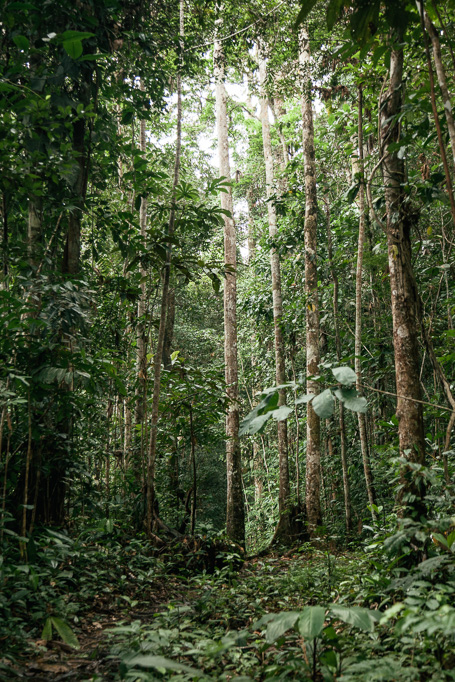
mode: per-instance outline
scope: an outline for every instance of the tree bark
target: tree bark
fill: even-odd
[[[301,28],[299,36],[299,60],[302,82],[302,122],[303,152],[305,187],[305,223],[304,227],[305,259],[306,328],[306,353],[307,393],[319,394],[319,384],[311,378],[319,374],[319,313],[318,290],[317,255],[317,198],[313,119],[311,93],[309,36],[305,28]],[[306,493],[306,505],[309,531],[312,535],[321,522],[320,489],[320,420],[314,411],[312,405],[308,402],[307,419]]]
[[[146,283],[145,279],[147,274],[146,270],[141,264],[140,268],[141,282],[140,284],[141,290],[137,305],[136,349],[136,365],[137,381],[135,411],[135,424],[144,429],[144,418],[146,394],[147,372],[147,335],[146,312],[147,308],[146,297]],[[147,199],[141,196],[140,212],[139,216],[140,232],[142,242],[145,246],[147,221]],[[140,150],[144,158],[146,153],[146,124],[145,120],[140,120]],[[145,90],[142,81],[141,81],[140,89]]]
[[[348,534],[352,529],[352,521],[350,491],[346,445],[346,434],[343,403],[339,401],[339,418],[340,440],[340,456],[342,469],[346,530]],[[334,323],[335,338],[337,361],[341,363],[341,343],[339,327],[339,316],[338,295],[339,283],[333,260],[333,251],[330,221],[330,209],[328,201],[326,204],[327,228],[328,250],[329,263],[333,282],[333,299],[332,299]]]
[[[81,225],[84,201],[86,190],[86,165],[87,163],[85,145],[85,123],[84,119],[78,119],[73,125],[73,147],[78,167],[78,173],[74,191],[74,207],[70,213],[69,216],[62,268],[63,274],[75,275],[79,274],[80,264],[81,238]]]
[[[397,400],[397,413],[400,456],[408,461],[423,464],[425,460],[425,447],[422,405],[414,400],[421,400],[421,391],[419,377],[419,358],[416,322],[417,294],[414,284],[411,256],[411,230],[414,218],[409,209],[402,187],[405,177],[403,160],[398,158],[397,152],[388,150],[389,145],[400,140],[400,128],[397,118],[402,108],[403,66],[403,49],[395,46],[391,53],[389,85],[385,100],[380,102],[381,140],[381,155],[383,159],[387,221],[388,261],[390,275],[394,354],[395,358],[396,391],[399,396]],[[396,500],[401,505],[405,500],[418,511],[423,507],[420,501],[423,491],[416,489],[409,467],[403,465],[401,469],[402,486]],[[401,43],[400,37],[396,36],[396,42]]]
[[[447,80],[442,58],[441,47],[437,30],[426,12],[424,13],[425,21],[425,26],[429,34],[432,43],[434,60],[438,81],[442,96],[444,111],[448,129],[451,147],[453,164],[455,165],[455,122],[452,110],[451,100],[447,84]]]
[[[268,111],[268,99],[265,91],[266,71],[266,62],[260,48],[259,55],[260,100],[263,146],[266,176],[266,189],[269,231],[269,237],[273,240],[277,233],[277,220],[276,209],[272,199],[274,192],[274,179],[273,160]],[[281,276],[279,255],[275,247],[272,247],[270,254],[273,304],[276,380],[277,386],[286,383],[285,364],[285,351],[282,327],[283,310],[281,284]],[[278,421],[279,493],[279,531],[275,535],[275,539],[288,539],[290,531],[290,495],[287,426],[286,420]],[[286,405],[286,390],[280,390],[278,406]]]
[[[355,307],[355,357],[356,389],[358,393],[362,395],[362,376],[361,365],[362,343],[362,290],[363,258],[365,239],[365,224],[366,220],[365,203],[363,132],[362,107],[362,85],[358,89],[358,155],[357,170],[360,175],[360,182],[358,198],[359,218],[358,248],[357,253]],[[368,500],[373,521],[377,520],[374,507],[376,503],[374,485],[370,462],[370,457],[367,434],[366,418],[364,413],[357,413],[362,457]]]
[[[163,276],[160,316],[158,335],[154,356],[154,375],[151,414],[149,446],[148,450],[146,478],[147,482],[146,519],[146,531],[149,538],[153,536],[153,512],[155,505],[155,490],[154,486],[158,422],[159,418],[159,404],[161,384],[161,366],[166,325],[166,316],[168,305],[168,297],[171,262],[171,245],[168,244]],[[184,12],[183,0],[180,0],[179,7],[180,65],[177,77],[177,128],[173,183],[171,197],[171,207],[168,225],[168,236],[172,237],[174,233],[175,219],[175,199],[176,189],[179,179],[181,156],[182,122],[182,102],[181,69],[183,58]]]
[[[226,511],[226,525],[228,537],[242,546],[245,544],[245,518],[239,433],[238,366],[237,352],[236,273],[236,231],[233,216],[232,188],[228,187],[226,192],[221,193],[221,206],[231,214],[224,216],[224,254],[226,270],[224,289],[224,329],[225,335],[224,344],[226,389],[229,401],[226,423],[227,504]],[[230,182],[229,150],[226,93],[224,82],[225,75],[224,54],[221,42],[215,37],[214,55],[216,102],[216,113],[220,175]],[[217,19],[217,35],[222,24],[222,19]]]

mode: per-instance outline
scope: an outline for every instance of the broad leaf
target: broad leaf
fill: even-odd
[[[272,412],[272,417],[277,421],[281,421],[285,419],[292,413],[292,409],[289,407],[284,405],[282,406]]]
[[[309,402],[314,398],[314,394],[305,394],[295,399],[295,405],[303,404]]]
[[[25,51],[28,50],[30,44],[28,39],[25,36],[21,35],[17,35],[13,37],[13,41],[18,48]]]
[[[298,26],[303,23],[311,11],[315,6],[319,0],[301,0],[301,8],[295,22],[295,26]]]
[[[82,55],[83,49],[82,42],[79,40],[68,40],[63,42],[63,48],[71,58],[76,59]]]
[[[48,617],[43,628],[41,635],[41,639],[48,641],[52,640],[52,618]]]
[[[305,639],[312,640],[319,636],[324,627],[325,615],[325,609],[320,606],[310,606],[303,609],[298,621],[298,631]]]
[[[320,418],[326,419],[330,417],[333,413],[335,403],[334,398],[330,389],[327,389],[321,393],[314,398],[312,402],[312,405],[315,412]]]
[[[379,614],[368,609],[356,606],[352,607],[347,607],[339,605],[332,605],[330,608],[331,613],[337,618],[364,631],[373,632],[375,624],[379,619],[381,614]]]
[[[367,413],[368,404],[366,398],[358,395],[357,391],[354,389],[348,389],[342,388],[334,391],[335,396],[344,404],[346,408],[352,411],[356,412]]]
[[[273,643],[288,630],[294,627],[300,616],[300,612],[283,612],[276,615],[276,616],[268,625],[266,633],[266,641],[269,643]]]
[[[332,369],[333,374],[338,382],[344,385],[349,385],[355,383],[356,379],[356,375],[354,371],[349,367],[338,367]]]
[[[146,655],[138,655],[128,661],[128,666],[136,666],[146,668],[153,668],[162,671],[170,670],[180,672],[184,672],[194,676],[203,678],[204,676],[203,672],[179,662],[168,659],[162,656]]]
[[[65,644],[77,649],[81,647],[76,636],[70,626],[66,622],[61,619],[57,617],[52,616],[51,618],[52,624],[55,628]]]
[[[244,434],[252,435],[259,432],[265,425],[265,424],[272,415],[269,411],[268,413],[256,416],[250,417],[251,413],[241,422],[239,432],[239,436],[246,435]]]

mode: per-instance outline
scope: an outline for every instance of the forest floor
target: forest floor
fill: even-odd
[[[327,553],[321,567],[321,556],[317,557],[296,553],[285,555],[274,554],[246,561],[238,572],[230,563],[211,574],[202,572],[159,575],[146,586],[137,583],[131,573],[121,587],[113,585],[111,590],[94,594],[75,631],[80,646],[77,650],[57,639],[46,641],[41,639],[29,640],[30,655],[13,667],[18,678],[43,682],[105,682],[121,679],[160,679],[139,666],[139,678],[129,667],[128,659],[131,653],[148,651],[147,641],[151,633],[159,633],[159,653],[182,660],[182,648],[188,648],[190,641],[193,649],[202,643],[198,653],[204,658],[204,646],[207,656],[204,679],[219,679],[221,654],[236,645],[234,640],[220,646],[221,639],[229,633],[241,632],[266,612],[300,608],[316,599],[318,595],[330,588],[330,562],[340,561]],[[235,679],[238,667],[231,662],[227,667],[233,671],[223,679]],[[313,570],[313,590],[306,584]],[[178,679],[195,679],[190,676]]]
[[[17,607],[12,608],[9,642],[17,642],[8,657],[0,658],[0,681],[31,680],[38,682],[155,682],[166,679],[175,682],[276,682],[298,680],[357,682],[392,681],[455,680],[455,656],[452,649],[455,626],[455,562],[453,556],[444,552],[409,568],[398,564],[374,545],[345,552],[306,543],[295,550],[252,558],[239,563],[238,554],[226,552],[215,555],[219,566],[209,573],[203,565],[207,557],[202,550],[170,551],[164,556],[154,554],[137,540],[126,544],[100,536],[97,543],[63,544],[63,535],[53,533],[55,545],[47,544],[44,550],[60,552],[60,563],[53,559],[50,578],[47,572],[38,587],[26,594],[30,620],[23,629],[27,641],[18,637]],[[46,632],[46,616],[56,621],[52,633]],[[30,576],[18,569],[13,575],[29,580]],[[74,635],[78,640],[79,648],[69,646]],[[0,646],[6,640],[0,622]]]

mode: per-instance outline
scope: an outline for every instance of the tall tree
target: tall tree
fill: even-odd
[[[275,185],[272,149],[268,109],[269,105],[266,89],[266,63],[263,44],[259,51],[260,100],[262,133],[266,178],[266,188],[269,234],[270,239],[274,240],[277,235],[277,216],[273,198],[275,191]],[[283,309],[281,285],[281,278],[280,257],[276,247],[272,246],[270,253],[271,274],[272,286],[276,381],[277,385],[282,385],[286,382],[285,363],[285,346],[282,328],[283,320]],[[275,537],[281,540],[287,539],[290,531],[290,494],[288,452],[287,423],[283,420],[278,422],[279,495],[279,523]],[[279,392],[278,406],[286,405],[286,390],[282,388]]]
[[[224,212],[224,252],[225,272],[224,295],[224,348],[226,388],[229,401],[226,422],[227,503],[226,510],[226,525],[228,537],[242,546],[245,544],[245,522],[239,432],[238,362],[237,357],[237,259],[236,234],[233,210],[232,188],[228,185],[221,195],[221,205]],[[214,46],[214,61],[216,104],[216,116],[218,143],[218,151],[220,174],[226,181],[230,183],[230,170],[227,107],[225,83],[225,58],[222,43],[219,37],[223,22],[220,17],[216,22],[216,36]]]
[[[421,397],[419,356],[416,317],[418,298],[412,264],[411,231],[416,222],[416,217],[412,211],[403,189],[405,174],[404,162],[393,145],[400,140],[399,116],[402,110],[403,94],[403,59],[402,34],[398,32],[392,35],[393,43],[390,62],[389,87],[380,106],[381,138],[387,219],[387,237],[392,309],[393,337],[397,399],[397,413],[400,454],[405,460],[422,464],[425,460],[425,445]],[[402,487],[397,500],[401,503],[405,494],[418,495],[415,504],[419,510],[419,500],[423,490],[417,492],[409,469],[405,464],[402,468]]]
[[[306,322],[306,353],[307,393],[318,394],[320,385],[314,379],[319,373],[320,354],[319,349],[319,315],[317,253],[317,214],[318,210],[317,199],[313,119],[311,88],[311,59],[309,37],[306,27],[301,27],[299,33],[299,61],[301,72],[302,94],[302,125],[305,197],[305,223],[304,228],[305,268]],[[310,402],[307,413],[306,493],[306,506],[309,530],[313,533],[321,521],[320,492],[320,419]]]

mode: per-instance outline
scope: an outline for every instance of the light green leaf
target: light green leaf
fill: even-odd
[[[66,622],[59,618],[52,616],[50,619],[53,625],[64,642],[66,644],[77,649],[81,647],[76,636],[70,626]]]
[[[43,628],[41,635],[41,639],[48,641],[52,640],[52,618],[48,617]]]
[[[348,389],[342,388],[334,391],[335,396],[342,402],[343,402],[346,408],[352,411],[364,413],[367,412],[368,406],[367,400],[363,396],[359,396],[355,389]]]
[[[306,394],[299,396],[295,401],[295,405],[303,404],[309,402],[314,398],[314,394]]]
[[[202,671],[196,669],[181,663],[166,658],[162,656],[146,655],[138,655],[128,661],[128,666],[137,667],[135,666],[146,668],[153,668],[162,671],[171,670],[179,672],[184,672],[201,678],[205,676]]]
[[[287,418],[292,411],[293,410],[289,407],[285,405],[281,406],[276,410],[272,412],[272,417],[277,421],[281,421]]]
[[[330,417],[333,413],[335,403],[334,398],[330,389],[327,389],[321,393],[314,398],[312,402],[313,409],[319,417],[325,419]]]
[[[320,606],[310,606],[303,609],[298,621],[298,628],[299,632],[305,639],[312,640],[319,636],[323,629],[325,618],[325,609]]]
[[[288,630],[294,627],[301,613],[297,612],[283,612],[276,615],[275,617],[268,625],[266,633],[266,641],[269,643],[273,643]]]
[[[13,37],[13,41],[16,46],[21,50],[25,51],[29,49],[29,45],[30,45],[29,41],[25,36],[21,35],[17,35]]]
[[[63,42],[63,48],[71,58],[76,59],[82,55],[83,49],[82,42],[79,40],[67,40]]]
[[[381,615],[368,609],[356,606],[352,607],[347,607],[339,605],[332,605],[330,608],[331,613],[337,618],[364,631],[373,632],[375,624]]]
[[[338,382],[344,385],[349,385],[356,382],[356,375],[354,371],[349,367],[338,367],[332,369],[333,374]]]
[[[268,413],[254,417],[252,419],[247,416],[241,423],[239,431],[239,436],[246,435],[244,434],[252,435],[260,431],[261,429],[272,415],[269,411]]]

